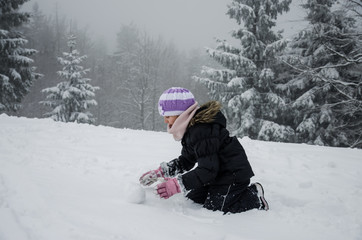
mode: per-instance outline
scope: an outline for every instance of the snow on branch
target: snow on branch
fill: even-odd
[[[4,37],[8,35],[9,33],[9,31],[2,29],[0,29],[0,37]]]
[[[314,107],[314,103],[313,101],[315,97],[315,95],[318,89],[318,87],[313,87],[313,88],[309,90],[302,95],[298,98],[296,100],[293,104],[293,107],[303,107],[312,108]]]
[[[342,65],[335,65],[335,67],[342,66],[347,66],[350,64],[348,63],[358,64],[362,63],[362,53],[358,53],[355,55],[351,57],[347,56],[346,55],[336,51],[327,45],[324,45],[326,48],[335,54],[344,59],[347,63],[346,63]]]
[[[213,58],[221,64],[234,70],[240,67],[256,69],[256,64],[255,66],[254,62],[247,58],[237,54],[220,51],[208,48],[207,49],[207,53]]]
[[[265,120],[261,121],[261,126],[260,130],[258,134],[258,139],[264,140],[267,141],[273,140],[274,141],[290,141],[293,137],[295,133],[293,129],[291,127],[287,126],[280,125],[274,122],[273,122]]]
[[[270,92],[266,94],[268,102],[271,103],[273,103],[276,107],[277,105],[279,109],[284,109],[282,110],[286,109],[286,104],[283,98],[274,93]]]
[[[210,80],[209,78],[195,77],[196,76],[192,77],[195,81],[203,84],[209,89],[211,93],[217,93],[224,92],[226,89],[227,85],[224,83],[222,83]]]
[[[5,85],[9,83],[9,77],[0,73],[0,78],[2,85]]]
[[[219,70],[215,69],[205,66],[203,66],[201,71],[201,75],[202,74],[217,81],[226,83],[231,79],[236,76],[236,72],[235,70],[225,69]]]
[[[228,87],[232,88],[237,87],[241,87],[242,89],[245,84],[246,86],[246,82],[245,78],[241,77],[235,77],[231,79],[227,85]]]
[[[14,80],[21,80],[22,77],[21,76],[17,70],[13,68],[11,68],[9,69],[10,73],[10,74]]]
[[[254,19],[256,18],[255,13],[253,8],[249,6],[242,3],[233,1],[233,2],[227,5],[228,7],[229,8],[227,13],[228,13],[230,17],[236,19],[237,23],[240,25],[242,22],[243,18],[246,19]]]
[[[9,55],[8,58],[10,60],[13,62],[17,63],[18,64],[24,65],[28,65],[34,62],[31,58],[25,56],[17,55]]]
[[[278,84],[276,85],[276,89],[283,91],[288,91],[288,92],[292,89],[303,89],[306,87],[310,80],[311,79],[303,77],[299,76],[295,77],[297,78],[292,79],[286,83],[284,84]]]
[[[265,49],[263,54],[267,57],[271,56],[275,56],[275,54],[283,50],[287,45],[289,41],[290,40],[282,39],[280,40],[279,40],[267,45]]]
[[[217,44],[216,49],[217,50],[223,51],[236,54],[240,54],[240,49],[235,47],[230,44],[225,40],[216,39]],[[207,48],[206,49],[207,51]]]

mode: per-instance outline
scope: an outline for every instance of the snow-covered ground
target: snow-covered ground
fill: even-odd
[[[0,118],[0,240],[134,240],[138,239],[231,240],[331,239],[362,239],[362,151],[357,149],[348,149],[255,141],[245,138],[240,140],[248,155],[256,175],[252,180],[261,182],[264,186],[266,199],[270,202],[270,212],[254,210],[240,214],[224,215],[220,212],[208,211],[186,199],[180,193],[167,200],[160,199],[155,195],[152,188],[145,189],[146,199],[144,203],[138,204],[132,202],[132,188],[137,189],[139,176],[147,170],[157,168],[160,162],[170,160],[178,156],[181,146],[166,133],[117,129],[106,127],[70,123],[66,124],[46,119],[31,119],[11,117],[2,114]]]

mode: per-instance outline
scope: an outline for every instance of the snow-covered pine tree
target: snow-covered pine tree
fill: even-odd
[[[35,80],[42,76],[41,74],[35,73],[35,67],[31,66],[33,61],[30,57],[38,51],[24,47],[27,41],[21,32],[16,29],[29,20],[29,13],[22,13],[18,11],[21,5],[28,1],[26,0],[0,0],[0,112],[5,111],[17,111],[23,98],[29,91],[29,89]]]
[[[287,64],[291,67],[289,71],[291,78],[287,83],[277,86],[290,95],[294,109],[295,125],[298,141],[321,145],[362,147],[362,37],[361,27],[357,28],[355,24],[355,18],[350,17],[346,8],[341,9],[336,0],[309,0],[302,6],[308,11],[307,19],[310,23],[308,27],[299,33],[290,44],[286,60]]]
[[[216,49],[207,49],[208,54],[221,65],[223,69],[217,69],[209,67],[203,67],[200,77],[193,77],[198,81],[205,84],[209,90],[210,97],[221,102],[224,107],[224,111],[233,134],[240,137],[247,136],[256,139],[279,141],[292,141],[294,136],[294,130],[287,125],[286,113],[287,107],[284,100],[275,90],[275,81],[278,76],[278,66],[277,55],[286,45],[286,41],[283,40],[280,32],[276,33],[272,30],[278,15],[289,10],[290,0],[279,1],[275,0],[233,0],[228,6],[227,15],[236,21],[241,28],[232,32],[232,37],[240,41],[240,46],[234,47],[225,41],[217,40],[218,44]]]
[[[90,84],[91,79],[84,77],[90,69],[85,69],[80,65],[87,55],[81,56],[75,48],[76,44],[76,38],[71,35],[68,39],[68,46],[70,50],[69,52],[64,52],[62,57],[57,58],[59,62],[63,67],[63,69],[57,72],[60,78],[66,81],[61,82],[54,87],[44,89],[41,91],[47,94],[46,101],[39,102],[54,109],[46,114],[56,121],[86,123],[94,123],[94,119],[91,113],[87,110],[92,106],[97,105],[97,102],[93,99],[95,95],[95,91],[100,88],[95,87]]]

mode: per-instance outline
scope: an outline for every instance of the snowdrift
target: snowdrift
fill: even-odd
[[[256,176],[251,180],[261,182],[265,189],[265,196],[271,207],[270,212],[254,210],[239,214],[224,215],[220,212],[209,211],[186,199],[180,193],[167,200],[156,197],[153,188],[145,188],[145,201],[137,204],[134,198],[140,197],[132,190],[137,189],[139,176],[147,170],[157,168],[160,162],[170,160],[178,156],[181,150],[180,143],[174,141],[170,134],[156,132],[131,130],[71,123],[65,124],[46,119],[31,119],[12,117],[2,114],[0,118],[0,240],[121,240],[154,239],[191,240],[210,239],[208,240],[296,239],[362,239],[362,179],[362,151],[357,149],[347,149],[312,146],[300,144],[287,144],[256,141],[246,138],[240,139],[247,153]]]

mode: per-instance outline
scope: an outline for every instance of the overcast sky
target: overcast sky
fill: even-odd
[[[102,37],[108,44],[111,48],[115,46],[116,35],[122,24],[134,23],[140,29],[155,37],[161,36],[167,41],[171,40],[181,49],[186,50],[208,46],[215,47],[215,38],[231,40],[230,31],[237,28],[236,23],[226,15],[227,5],[232,0],[31,0],[24,5],[24,10],[30,10],[32,5],[37,2],[41,11],[46,15],[50,14],[54,15],[56,3],[58,3],[59,15],[65,15],[70,19],[76,19],[79,27],[85,26],[89,26],[90,32],[98,38]],[[301,0],[293,0],[291,7],[291,11],[285,15],[280,17],[278,28],[285,28],[285,35],[288,37],[301,28],[301,21],[303,18],[303,12],[299,6]]]

